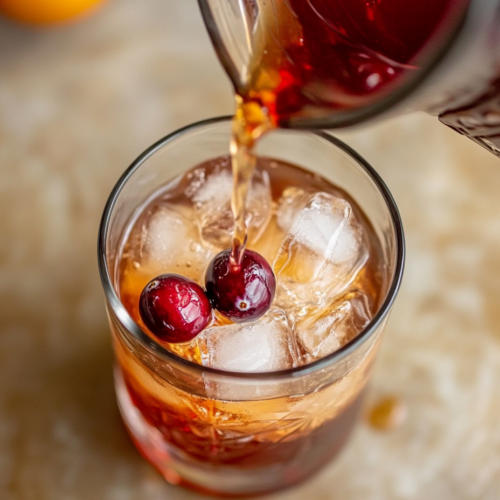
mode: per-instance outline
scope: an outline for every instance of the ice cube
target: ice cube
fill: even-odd
[[[280,228],[287,233],[300,213],[305,207],[311,198],[312,194],[300,188],[293,186],[284,190],[278,202],[278,206],[276,212],[277,223]]]
[[[276,306],[283,308],[293,321],[321,308],[350,285],[368,258],[368,248],[365,238],[363,228],[353,212],[351,205],[345,200],[331,194],[321,192],[313,195],[295,219],[278,253],[273,265],[278,282],[276,298]]]
[[[177,273],[192,279],[198,282],[202,282],[206,266],[214,254],[201,244],[197,227],[193,220],[195,216],[191,208],[165,203],[161,203],[152,207],[147,213],[140,232],[140,242],[136,265],[146,268],[151,273],[161,274],[168,273]]]
[[[194,176],[193,184],[189,186],[186,192],[193,202],[197,216],[201,237],[203,242],[219,250],[229,248],[231,245],[234,220],[231,208],[231,197],[233,185],[233,178],[230,170],[221,168],[208,172],[201,167]],[[253,176],[248,194],[246,219],[248,230],[249,241],[257,241],[262,234],[271,216],[271,207],[272,203],[269,177],[266,171],[256,170]]]
[[[271,308],[263,317],[254,322],[211,327],[204,331],[198,338],[203,365],[227,371],[251,373],[270,372],[288,369],[297,365],[297,345],[285,313],[277,308]]]
[[[297,323],[295,327],[297,338],[300,344],[309,355],[308,362],[325,357],[339,349],[359,334],[367,325],[372,317],[372,306],[370,298],[367,294],[359,290],[355,290],[345,295],[334,307],[327,307],[313,316],[308,316]]]

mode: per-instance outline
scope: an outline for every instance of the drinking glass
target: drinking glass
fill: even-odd
[[[231,124],[227,116],[194,124],[171,134],[148,149],[127,169],[114,188],[105,207],[99,234],[99,265],[116,357],[115,378],[118,403],[124,422],[137,448],[162,474],[168,482],[189,487],[202,492],[230,497],[241,497],[267,493],[288,487],[310,477],[334,458],[349,438],[361,410],[364,393],[387,319],[401,283],[404,260],[404,241],[402,224],[394,200],[378,174],[355,152],[333,136],[320,132],[278,130],[264,137],[258,145],[258,154],[297,165],[322,176],[349,193],[365,213],[381,246],[382,300],[378,312],[359,335],[333,354],[307,365],[274,373],[233,373],[201,366],[178,357],[145,333],[129,314],[120,299],[117,281],[124,240],[140,213],[167,183],[196,165],[228,153]]]

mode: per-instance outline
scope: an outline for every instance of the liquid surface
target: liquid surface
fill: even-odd
[[[343,111],[368,105],[391,91],[395,82],[409,77],[419,69],[426,44],[430,41],[445,17],[461,3],[450,0],[306,0],[257,1],[250,17],[253,58],[249,65],[250,80],[236,88],[246,102],[258,102],[265,108],[275,126],[284,126],[291,120],[302,117],[312,118],[331,115],[334,111]]]
[[[190,344],[177,345],[165,344],[172,352],[200,364],[231,371],[271,371],[282,370],[305,364],[330,354],[355,337],[368,323],[379,307],[384,286],[379,244],[368,221],[354,201],[347,194],[324,179],[291,165],[261,158],[250,185],[246,214],[246,225],[248,229],[248,248],[257,251],[273,266],[278,285],[275,299],[269,312],[256,322],[236,325],[215,313],[206,330]],[[194,280],[203,286],[206,266],[218,252],[231,246],[235,226],[230,204],[233,182],[229,157],[220,157],[197,167],[181,178],[173,180],[137,219],[125,245],[119,271],[118,284],[121,300],[135,321],[148,331],[142,323],[138,310],[139,297],[145,285],[160,274],[175,273]]]

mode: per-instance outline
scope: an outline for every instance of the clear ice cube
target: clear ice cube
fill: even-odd
[[[209,173],[201,167],[194,172],[192,183],[185,192],[193,200],[201,236],[203,242],[220,250],[231,247],[234,220],[231,208],[231,198],[233,183],[231,170],[218,168]],[[265,229],[272,214],[272,202],[269,175],[265,171],[255,170],[248,194],[246,219],[248,230],[249,241],[257,241]]]
[[[146,215],[140,233],[140,242],[136,259],[136,265],[147,269],[156,274],[175,273],[185,276],[198,282],[202,282],[206,266],[213,255],[211,251],[206,249],[201,243],[198,229],[194,221],[194,212],[187,207],[162,203],[151,208]]]
[[[284,190],[278,202],[278,206],[276,212],[277,223],[280,229],[288,233],[293,224],[293,223],[312,197],[311,193],[303,190],[303,189],[293,186]]]
[[[294,219],[289,231],[283,242],[273,265],[278,284],[275,304],[286,311],[290,318],[294,321],[322,307],[349,287],[368,258],[368,248],[365,238],[363,228],[353,212],[351,205],[345,200],[331,194],[321,192],[313,195]],[[299,197],[302,204],[304,198]]]
[[[297,365],[297,347],[295,337],[290,327],[285,313],[277,308],[271,308],[263,317],[254,322],[212,327],[207,329],[198,337],[198,341],[204,366],[228,371],[249,373],[270,372],[288,369]]]
[[[368,324],[372,317],[371,299],[363,291],[355,290],[345,295],[335,306],[325,308],[314,315],[307,317],[296,323],[295,330],[298,341],[307,353],[306,362],[310,362],[324,357],[338,350],[359,334]]]

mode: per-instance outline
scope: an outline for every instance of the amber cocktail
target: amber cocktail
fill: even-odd
[[[149,149],[128,169],[113,191],[104,212],[99,241],[99,261],[116,354],[116,389],[122,417],[139,451],[172,483],[223,496],[249,496],[275,491],[295,484],[314,474],[340,451],[355,425],[385,323],[398,290],[403,270],[404,250],[402,226],[394,201],[381,179],[364,160],[338,140],[324,133],[276,131],[260,140],[257,148],[258,160],[247,202],[248,249],[262,255],[271,265],[277,281],[276,294],[269,310],[255,322],[234,323],[215,311],[205,329],[191,342],[172,344],[160,340],[146,327],[139,312],[139,299],[146,284],[158,275],[177,273],[204,286],[206,268],[217,253],[229,247],[234,224],[230,207],[232,182],[228,150],[231,120],[222,118],[196,124],[172,134]]]

